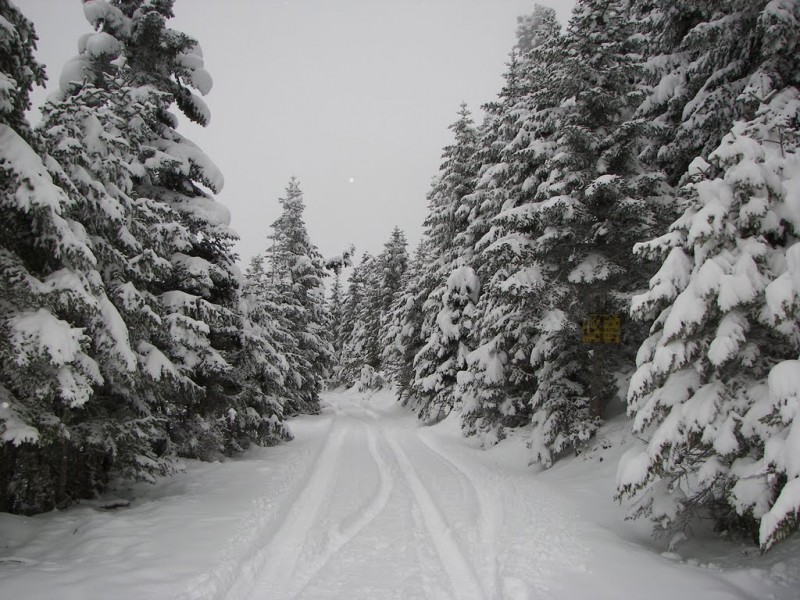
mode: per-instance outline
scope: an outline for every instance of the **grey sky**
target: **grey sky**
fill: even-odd
[[[460,102],[465,101],[475,113],[500,90],[505,61],[513,43],[517,15],[532,12],[534,0],[177,0],[172,27],[197,38],[203,48],[207,68],[216,83],[206,100],[213,113],[208,129],[184,125],[181,131],[209,154],[226,176],[226,187],[218,197],[232,212],[234,228],[241,236],[238,252],[244,260],[265,249],[267,229],[278,214],[278,200],[291,174],[299,177],[306,201],[306,220],[312,239],[327,257],[354,243],[359,251],[378,252],[394,226],[399,225],[416,244],[426,210],[425,196],[439,165],[442,147],[451,140],[447,127],[455,118]],[[84,19],[80,0],[14,0],[35,24],[40,37],[38,58],[47,65],[51,88],[57,81],[64,62],[76,53],[78,37],[91,29]],[[574,0],[538,0],[556,9],[565,26]],[[45,93],[37,93],[33,101],[39,105]]]

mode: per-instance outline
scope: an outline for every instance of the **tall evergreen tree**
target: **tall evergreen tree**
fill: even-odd
[[[285,349],[291,345],[291,335],[284,324],[276,316],[279,312],[270,297],[263,256],[256,256],[251,260],[246,273],[240,305],[241,320],[240,333],[241,343],[233,364],[241,375],[242,395],[245,410],[244,414],[231,414],[230,424],[237,434],[234,439],[240,446],[245,447],[251,442],[261,445],[272,445],[292,437],[284,422],[284,406],[287,395],[287,381],[291,375]]]
[[[463,251],[456,241],[467,229],[469,214],[462,206],[463,199],[475,189],[477,168],[474,160],[477,144],[477,133],[466,105],[462,105],[457,119],[450,127],[454,135],[454,142],[444,149],[440,171],[428,195],[429,213],[423,226],[424,245],[429,254],[424,267],[429,273],[434,286],[423,303],[424,318],[421,335],[427,341],[414,358],[415,377],[412,386],[418,405],[419,418],[426,420],[437,419],[447,415],[454,405],[454,394],[457,372],[463,367],[467,350],[464,343],[471,327],[472,314],[479,290],[479,282],[469,266],[464,264]]]
[[[386,319],[385,330],[385,344],[383,355],[385,369],[397,388],[399,397],[403,403],[411,402],[413,396],[412,387],[414,379],[414,358],[424,345],[425,341],[422,334],[424,313],[423,306],[434,285],[433,275],[425,266],[429,256],[424,239],[417,248],[413,259],[409,264],[402,279],[401,284]]]
[[[496,216],[505,199],[503,188],[496,185],[496,176],[502,176],[505,165],[500,154],[514,139],[518,131],[516,116],[513,112],[513,108],[525,92],[522,63],[519,49],[515,47],[510,54],[506,72],[503,74],[504,84],[496,100],[482,106],[485,116],[479,130],[474,133],[477,137],[471,162],[473,166],[473,189],[464,195],[459,204],[457,214],[462,223],[466,222],[466,227],[457,233],[455,242],[461,251],[466,262],[472,265],[475,248],[480,245],[490,229],[491,219]]]
[[[334,280],[331,289],[329,301],[331,320],[331,329],[333,333],[332,345],[335,358],[335,363],[333,369],[334,373],[341,362],[343,343],[339,333],[343,328],[344,310],[344,290],[341,278],[341,270],[337,269],[334,274]]]
[[[792,3],[772,2],[768,0],[738,0],[731,2],[696,2],[692,0],[669,2],[662,0],[638,0],[631,3],[634,16],[644,24],[643,37],[649,43],[648,82],[654,84],[654,90],[645,107],[660,129],[656,147],[658,162],[665,170],[671,183],[676,184],[686,174],[689,163],[697,156],[707,156],[714,151],[735,120],[742,117],[740,95],[750,86],[754,65],[759,64],[764,55],[763,18],[766,13],[778,23],[794,11]],[[770,59],[786,63],[780,68],[785,68],[791,61],[787,54]]]
[[[3,427],[13,438],[1,480],[8,493],[2,501],[14,510],[37,512],[101,489],[110,471],[146,480],[170,471],[175,449],[186,455],[212,458],[241,449],[251,442],[270,443],[286,436],[279,407],[270,395],[279,374],[258,359],[268,352],[264,336],[254,327],[247,304],[241,301],[228,213],[197,185],[218,190],[222,176],[198,148],[177,134],[169,107],[176,102],[189,117],[202,124],[208,123],[208,110],[190,87],[205,95],[212,87],[195,40],[167,28],[172,2],[85,2],[83,11],[98,31],[82,38],[78,56],[67,64],[60,79],[61,95],[45,107],[41,137],[32,136],[27,126],[16,126],[46,154],[43,161],[11,137],[2,147],[15,153],[12,188],[28,189],[32,192],[15,200],[20,222],[8,219],[10,251],[3,272],[15,291],[9,297],[5,355],[21,357],[0,384],[10,416]],[[2,108],[26,107],[30,83],[42,77],[40,66],[27,62],[35,35],[16,10],[6,2],[2,40],[16,57],[7,63],[20,95]],[[35,396],[17,398],[22,380],[43,382],[31,388]],[[39,296],[21,299],[23,288]],[[52,348],[57,331],[64,343]],[[18,113],[10,121],[25,124]]]
[[[287,356],[296,388],[288,399],[287,411],[291,413],[316,413],[319,409],[319,395],[334,360],[329,328],[330,316],[325,302],[323,280],[325,275],[322,257],[309,238],[303,217],[305,206],[302,192],[297,179],[291,178],[283,197],[279,199],[282,210],[281,215],[272,225],[272,231],[269,237],[271,245],[267,252],[268,270],[267,277],[278,313],[296,342],[296,347]]]
[[[487,442],[503,436],[503,427],[521,425],[529,421],[531,388],[535,386],[530,362],[535,326],[543,299],[543,273],[532,244],[538,224],[532,205],[536,191],[544,177],[543,166],[551,154],[554,120],[561,107],[557,97],[550,93],[549,82],[558,67],[560,27],[552,9],[537,6],[532,14],[518,20],[514,93],[503,95],[498,103],[498,126],[490,152],[484,152],[485,157],[496,162],[483,165],[484,172],[475,195],[482,197],[486,222],[471,224],[475,243],[472,261],[484,285],[477,311],[477,323],[471,345],[476,349],[467,357],[468,371],[462,375],[459,390],[464,406],[464,424],[467,434],[481,434]]]
[[[84,315],[85,325],[93,341],[93,350],[100,366],[103,384],[95,387],[91,409],[72,418],[81,422],[71,436],[102,454],[118,473],[146,479],[171,471],[172,451],[163,407],[177,397],[192,395],[197,385],[166,356],[171,343],[163,329],[161,302],[150,290],[160,285],[170,273],[166,257],[172,238],[160,235],[174,219],[172,211],[149,199],[139,199],[133,194],[134,180],[128,167],[139,159],[136,152],[145,139],[127,127],[131,119],[156,107],[152,100],[137,97],[137,89],[122,85],[120,77],[98,73],[102,88],[88,82],[44,106],[42,129],[45,148],[60,166],[53,175],[73,201],[66,212],[86,231],[96,262],[85,275],[96,301],[95,310]]]
[[[207,106],[193,90],[206,95],[213,83],[203,67],[201,46],[190,37],[167,27],[167,20],[173,17],[173,1],[116,0],[84,3],[84,13],[97,30],[97,43],[81,45],[81,54],[66,66],[61,79],[62,92],[67,96],[86,82],[104,85],[97,77],[118,66],[125,84],[133,88],[153,106],[129,124],[141,137],[136,160],[130,167],[134,175],[134,196],[153,200],[161,211],[170,213],[161,225],[168,241],[158,250],[160,265],[167,272],[145,290],[157,297],[161,306],[160,316],[168,345],[164,353],[193,384],[196,392],[171,398],[162,409],[169,419],[171,435],[184,455],[206,458],[218,457],[226,449],[230,432],[229,414],[243,414],[241,378],[232,363],[241,347],[240,329],[239,282],[232,245],[237,235],[229,228],[230,216],[203,188],[216,192],[224,185],[221,173],[202,151],[176,131],[176,119],[168,110],[175,104],[190,120],[206,126],[211,118]],[[120,56],[106,67],[97,68],[97,61],[110,51]]]
[[[403,277],[408,267],[408,259],[407,242],[404,232],[395,226],[381,253],[378,257],[378,262],[380,271],[379,276],[380,306],[381,324],[385,323],[389,312],[402,284]]]
[[[83,328],[85,315],[97,307],[87,275],[98,261],[90,249],[90,241],[81,226],[65,214],[73,201],[53,180],[48,168],[57,167],[38,153],[39,145],[25,118],[32,86],[44,82],[44,69],[33,59],[36,37],[32,24],[7,0],[0,1],[0,184],[0,207],[4,215],[0,227],[0,440],[0,510],[28,513],[51,509],[74,499],[74,475],[70,459],[77,451],[70,441],[70,415],[91,400],[95,385],[101,382],[100,366],[92,355],[91,340]],[[82,493],[91,492],[95,482],[88,482]],[[95,455],[88,455],[85,460],[94,466]]]
[[[5,22],[0,35],[0,46],[4,52],[0,56],[0,116],[3,124],[25,138],[29,138],[30,128],[25,113],[31,107],[30,94],[34,85],[42,86],[46,78],[43,65],[39,64],[33,56],[38,38],[32,23],[8,0],[1,0],[0,10]]]
[[[727,68],[719,62],[698,91],[697,108],[685,113],[685,128],[698,126],[699,114],[725,99],[737,100],[713,119],[740,117],[707,158],[696,157],[685,174],[680,216],[666,234],[636,248],[641,253],[663,256],[663,266],[650,282],[649,290],[634,299],[633,315],[651,324],[651,334],[640,350],[628,397],[635,432],[647,442],[625,456],[619,472],[620,495],[637,497],[636,514],[650,515],[661,527],[677,528],[699,513],[711,513],[719,527],[749,530],[765,550],[798,527],[798,474],[789,457],[798,450],[792,432],[797,430],[798,416],[789,399],[799,393],[792,374],[800,349],[797,313],[798,301],[797,270],[798,222],[791,191],[797,187],[798,127],[800,112],[797,53],[800,6],[751,1],[724,6],[728,18],[694,26],[679,43],[692,47],[697,56],[733,61]],[[701,151],[712,139],[716,124],[697,133],[705,138]],[[742,22],[750,23],[753,28],[742,32]]]
[[[358,381],[362,368],[371,360],[376,361],[378,349],[378,323],[377,318],[369,319],[370,313],[379,309],[378,296],[374,288],[376,280],[374,276],[376,260],[370,253],[364,253],[359,264],[353,269],[348,280],[348,286],[345,294],[342,311],[341,328],[338,334],[342,344],[342,353],[336,377],[336,382],[349,388]]]
[[[362,377],[362,370],[369,375],[370,382],[361,381],[362,384],[381,386],[385,383],[384,377],[386,337],[388,331],[391,307],[399,291],[408,262],[405,234],[396,226],[377,257],[365,252],[360,263],[352,272],[343,302],[340,335],[342,346],[341,359],[336,382],[349,387],[368,376]]]
[[[639,48],[626,2],[586,0],[578,3],[563,41],[564,63],[549,83],[550,91],[565,107],[556,128],[552,158],[546,164],[547,177],[537,189],[536,218],[539,222],[539,234],[534,243],[536,256],[546,273],[546,300],[531,357],[538,385],[533,400],[533,432],[531,440],[534,459],[548,466],[560,451],[583,444],[599,425],[605,404],[614,392],[608,373],[623,368],[630,362],[640,339],[635,328],[626,327],[619,345],[611,351],[599,344],[590,348],[582,342],[580,325],[594,313],[619,314],[627,312],[631,294],[646,283],[648,268],[631,260],[632,245],[653,235],[655,207],[663,194],[661,179],[642,166],[640,156],[647,143],[645,124],[634,116],[641,99],[636,83],[639,77]]]

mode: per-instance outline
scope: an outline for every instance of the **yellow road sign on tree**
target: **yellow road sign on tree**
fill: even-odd
[[[621,318],[619,314],[609,314],[591,313],[588,318],[582,325],[582,340],[585,343],[598,344],[619,344],[621,335]]]

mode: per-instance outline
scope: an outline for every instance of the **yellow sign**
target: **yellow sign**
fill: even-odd
[[[587,321],[582,324],[582,341],[585,343],[610,344],[619,344],[621,333],[621,319],[619,314],[603,314],[591,313]]]

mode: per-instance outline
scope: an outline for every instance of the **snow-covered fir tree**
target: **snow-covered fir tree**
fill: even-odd
[[[379,279],[378,283],[380,295],[380,315],[381,329],[385,332],[385,325],[392,305],[401,287],[403,278],[408,267],[409,260],[406,237],[404,233],[399,227],[395,227],[390,235],[377,259],[379,271]],[[383,333],[380,338],[385,339]]]
[[[579,447],[597,430],[606,402],[616,393],[610,373],[627,367],[640,340],[636,328],[624,327],[620,345],[607,347],[582,343],[581,324],[593,314],[624,314],[628,310],[631,294],[646,283],[648,268],[631,257],[633,245],[652,236],[657,222],[654,216],[663,192],[661,179],[642,166],[640,156],[647,143],[645,124],[634,116],[641,99],[636,83],[639,77],[638,37],[634,33],[627,2],[579,1],[562,42],[563,62],[546,84],[563,109],[554,132],[552,155],[543,168],[547,175],[537,189],[534,219],[539,222],[533,248],[545,277],[546,296],[531,357],[537,383],[532,406],[534,427],[531,439],[534,460],[547,465],[564,449]]]
[[[240,348],[239,280],[232,245],[237,235],[229,228],[230,214],[203,188],[216,192],[222,188],[223,176],[203,151],[176,131],[177,119],[169,111],[174,104],[190,119],[203,126],[210,122],[210,112],[200,96],[209,93],[213,82],[203,67],[202,50],[195,40],[166,26],[173,13],[171,0],[154,3],[139,1],[85,2],[84,13],[97,30],[97,43],[80,45],[81,54],[66,65],[61,80],[62,93],[69,94],[84,81],[90,80],[98,52],[112,51],[120,56],[111,65],[120,67],[125,82],[156,105],[133,122],[145,139],[138,149],[138,161],[130,166],[135,176],[134,195],[153,200],[173,215],[163,226],[171,241],[161,257],[169,275],[146,290],[158,297],[161,307],[161,321],[169,344],[165,353],[194,385],[196,394],[176,396],[162,408],[168,418],[171,435],[183,455],[214,459],[227,450],[236,418],[248,413],[239,396],[241,378],[231,362]]]
[[[416,408],[419,418],[425,422],[437,422],[448,415],[456,403],[456,387],[459,372],[464,370],[469,349],[467,343],[472,331],[480,289],[480,282],[474,270],[468,264],[451,270],[443,286],[439,283],[423,305],[423,312],[435,310],[433,322],[424,344],[414,358],[415,376],[413,386],[417,404]],[[423,332],[426,324],[423,320]]]
[[[636,497],[636,514],[648,515],[666,529],[682,528],[696,514],[710,513],[720,528],[748,530],[765,550],[797,528],[800,511],[800,473],[796,465],[800,424],[797,408],[800,335],[798,328],[798,143],[799,101],[798,28],[800,8],[795,2],[742,2],[732,5],[725,23],[698,26],[685,34],[698,56],[731,58],[735,63],[721,73],[710,71],[697,104],[732,101],[715,119],[739,117],[708,157],[697,156],[689,166],[680,199],[683,212],[664,235],[636,248],[639,253],[663,256],[663,266],[651,280],[648,292],[634,298],[633,315],[651,324],[651,335],[638,351],[637,370],[628,392],[629,412],[634,419],[634,431],[646,442],[625,455],[618,473],[619,495]],[[700,113],[696,110],[686,113],[686,134]],[[750,61],[743,65],[732,49],[747,50]],[[740,27],[743,18],[750,24],[745,33]]]
[[[248,408],[249,419],[242,421],[249,440],[262,445],[269,445],[292,437],[284,423],[284,405],[291,386],[288,382],[292,377],[288,357],[296,344],[286,323],[279,318],[280,313],[272,298],[263,256],[252,257],[246,273],[241,302],[242,323],[241,332],[242,345],[235,362],[237,368],[245,376],[242,381],[244,388],[243,393],[249,397]]]
[[[341,355],[334,380],[336,384],[351,388],[358,380],[364,365],[375,364],[378,359],[379,333],[379,322],[373,311],[379,310],[379,295],[375,289],[378,279],[376,275],[376,258],[370,254],[365,252],[350,274],[343,301],[340,329],[338,333],[342,346]]]
[[[653,152],[673,185],[686,175],[689,163],[697,156],[706,156],[715,149],[735,119],[741,117],[737,98],[747,85],[754,65],[760,62],[762,47],[762,14],[773,13],[778,19],[793,12],[793,3],[768,0],[739,0],[731,2],[697,2],[693,0],[637,0],[631,3],[631,15],[640,25],[639,37],[644,41],[647,55],[645,85],[652,89],[640,112],[655,124]]]
[[[344,342],[343,337],[345,313],[344,311],[345,295],[344,285],[342,281],[342,275],[345,268],[352,267],[352,258],[355,253],[355,248],[352,244],[343,252],[325,260],[325,268],[333,274],[333,281],[330,287],[328,302],[330,317],[330,330],[332,334],[332,348],[334,356],[334,361],[330,370],[330,375],[327,383],[334,387],[342,385],[338,378],[340,373],[343,359]]]
[[[342,348],[335,383],[349,387],[359,381],[363,386],[378,387],[384,385],[385,349],[392,307],[399,292],[408,264],[407,242],[404,233],[396,226],[377,257],[365,252],[360,263],[351,273],[347,290],[343,297],[339,332]]]
[[[289,363],[290,374],[287,380],[286,413],[316,413],[319,409],[319,393],[329,376],[334,359],[330,328],[330,315],[326,304],[323,281],[325,274],[322,256],[309,237],[303,217],[305,207],[303,195],[297,179],[292,177],[280,201],[281,214],[272,225],[272,230],[268,237],[270,244],[266,254],[266,277],[269,294],[277,312],[275,316],[291,334],[292,346],[282,350]]]
[[[65,214],[73,201],[54,181],[49,169],[58,168],[49,160],[43,159],[23,112],[29,108],[29,91],[44,81],[44,69],[33,59],[36,37],[32,24],[7,0],[0,1],[0,205],[4,217],[0,226],[0,444],[0,510],[27,513],[49,510],[75,498],[69,460],[76,454],[70,442],[70,414],[90,401],[96,385],[102,382],[99,365],[92,355],[91,340],[85,332],[83,315],[97,307],[87,276],[97,262],[84,229]],[[94,481],[86,485],[91,493]]]
[[[3,326],[7,330],[4,365],[15,365],[2,380],[4,432],[11,438],[4,448],[25,459],[4,461],[4,501],[13,511],[38,511],[97,492],[111,472],[148,481],[171,470],[174,451],[208,459],[239,450],[252,442],[271,443],[287,436],[274,390],[281,377],[268,351],[269,337],[250,320],[251,310],[241,298],[231,245],[236,236],[228,227],[230,215],[199,187],[219,190],[223,177],[199,148],[178,134],[169,107],[175,103],[195,122],[208,124],[209,111],[193,90],[205,95],[212,85],[196,41],[166,27],[173,2],[84,2],[83,10],[97,31],[80,38],[79,55],[67,64],[60,79],[60,95],[46,106],[40,136],[32,136],[22,117],[31,83],[42,79],[41,67],[28,61],[35,37],[29,24],[7,3],[2,4],[4,59],[3,112],[19,131],[5,130],[3,149],[13,153],[6,190],[19,189],[9,213],[9,245],[3,272],[9,283]],[[19,133],[36,141],[44,160],[17,139]],[[19,396],[22,381],[40,381]]]
[[[363,299],[355,318],[362,331],[362,340],[360,345],[362,350],[361,366],[367,365],[372,371],[378,371],[381,367],[382,342],[381,337],[381,317],[384,300],[384,291],[381,286],[384,279],[382,257],[380,256],[371,257],[364,262],[362,271],[363,283]]]
[[[337,269],[334,273],[334,279],[331,286],[330,297],[328,301],[331,318],[331,329],[333,333],[332,346],[335,358],[332,375],[336,372],[341,361],[343,343],[341,338],[337,333],[343,329],[344,309],[344,289],[341,278],[341,270]]]
[[[422,335],[424,314],[423,306],[434,285],[435,280],[432,273],[425,266],[429,256],[424,239],[416,249],[415,254],[403,276],[400,287],[385,320],[385,345],[383,353],[383,364],[388,375],[395,385],[400,399],[404,404],[412,400],[412,384],[414,380],[414,358],[424,345],[425,341]]]
[[[471,330],[474,308],[479,292],[479,282],[472,268],[465,263],[463,251],[457,241],[466,230],[469,222],[469,213],[462,209],[463,198],[475,190],[477,166],[474,161],[477,144],[477,133],[470,113],[466,106],[462,104],[457,119],[450,127],[454,137],[453,143],[444,148],[441,167],[428,195],[429,213],[423,225],[424,245],[428,253],[423,269],[429,272],[433,286],[422,306],[424,315],[421,336],[426,342],[413,359],[415,374],[412,386],[419,416],[424,421],[436,420],[448,415],[455,401],[456,374],[464,367],[467,348],[464,343]]]
[[[116,472],[132,477],[148,479],[171,470],[172,451],[162,407],[176,397],[190,395],[196,386],[164,353],[170,344],[162,326],[160,300],[148,290],[161,285],[170,273],[166,260],[172,239],[162,234],[175,219],[172,211],[149,199],[135,198],[133,177],[128,167],[138,161],[137,151],[146,140],[139,131],[127,126],[134,117],[154,110],[158,103],[121,84],[119,77],[105,76],[103,70],[108,64],[101,55],[92,58],[98,69],[95,75],[100,85],[86,81],[44,107],[41,128],[46,149],[60,166],[53,175],[73,201],[65,213],[82,225],[97,263],[84,275],[95,301],[95,309],[84,311],[83,318],[104,383],[95,388],[90,411],[73,415],[72,439],[106,458]],[[117,57],[109,53],[107,60]]]
[[[460,375],[459,394],[463,402],[464,426],[467,433],[481,435],[486,443],[504,436],[504,427],[528,423],[531,391],[535,384],[530,363],[531,347],[543,294],[543,273],[534,253],[531,237],[536,230],[536,214],[530,207],[538,185],[543,178],[542,167],[549,157],[552,142],[546,138],[553,128],[553,113],[558,111],[558,103],[546,86],[557,64],[560,27],[552,9],[537,6],[532,14],[518,19],[517,45],[514,51],[513,88],[503,92],[495,108],[496,129],[490,139],[492,145],[482,153],[490,162],[482,166],[483,174],[474,195],[480,197],[485,221],[470,223],[469,236],[475,239],[472,262],[483,284],[471,346],[475,348],[467,357],[468,370]]]
[[[462,253],[465,262],[472,264],[475,248],[489,231],[491,221],[503,203],[503,189],[496,187],[495,176],[505,168],[500,154],[514,139],[518,130],[516,115],[511,111],[524,92],[523,64],[520,57],[520,50],[515,47],[510,54],[506,70],[503,75],[504,83],[497,99],[482,106],[484,119],[477,131],[473,150],[474,154],[470,160],[474,189],[462,197],[457,210],[457,217],[462,223],[466,222],[466,227],[457,233],[455,243]]]
[[[30,93],[35,85],[42,86],[45,80],[44,66],[38,63],[33,56],[38,39],[33,25],[17,7],[8,0],[1,0],[0,5],[0,13],[4,19],[1,33],[0,42],[3,51],[0,60],[0,114],[4,126],[8,127],[27,138],[31,128],[25,114],[30,107]]]

